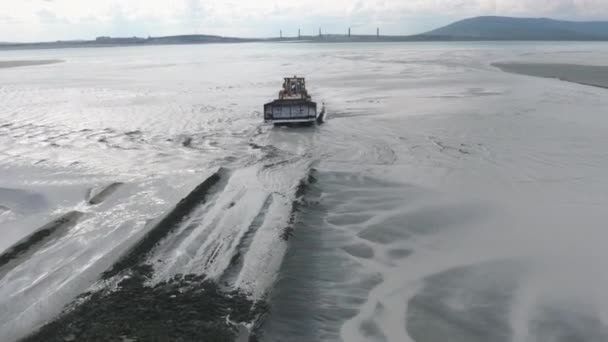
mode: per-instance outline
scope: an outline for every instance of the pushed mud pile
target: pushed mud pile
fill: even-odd
[[[22,341],[209,341],[234,341],[238,338],[245,338],[241,332],[244,325],[251,324],[268,309],[265,303],[252,300],[241,290],[223,290],[212,280],[200,274],[176,275],[167,281],[151,285],[154,269],[148,260],[150,252],[199,206],[206,202],[208,193],[220,179],[219,171],[202,183],[180,202],[109,270],[102,275],[101,290],[83,294],[56,319]]]
[[[152,274],[152,267],[145,265],[134,268],[131,275],[119,283],[117,290],[107,290],[84,295],[83,301],[72,310],[66,311],[62,316],[33,335],[23,340],[24,342],[45,341],[216,341],[235,341],[238,335],[238,323],[249,323],[266,311],[266,305],[261,302],[254,302],[248,299],[246,295],[237,291],[226,293],[221,290],[216,283],[200,275],[178,275],[168,281],[152,286],[146,286],[145,282]]]

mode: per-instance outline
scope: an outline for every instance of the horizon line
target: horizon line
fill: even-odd
[[[350,32],[352,27],[347,27],[343,33],[322,33],[322,27],[319,27],[319,34],[299,35],[300,29],[289,30],[299,33],[292,36],[283,36],[283,29],[278,29],[279,36],[228,36],[215,34],[197,33],[184,33],[169,35],[148,35],[147,37],[135,35],[131,36],[127,35],[121,36],[101,35],[94,38],[85,38],[63,39],[40,41],[0,41],[0,46],[5,45],[29,45],[40,44],[97,42],[100,38],[115,39],[133,39],[146,40],[167,38],[180,37],[191,37],[202,36],[226,39],[257,41],[282,40],[289,39],[298,39],[303,37],[316,38],[325,36],[346,37],[377,37],[402,38],[428,36],[434,36],[428,34],[434,31],[463,21],[481,18],[531,19],[536,20],[548,20],[561,22],[582,23],[608,23],[608,19],[604,20],[580,20],[560,19],[549,17],[523,16],[525,17],[492,15],[482,15],[455,20],[450,23],[425,32],[410,34],[381,34],[381,27],[377,27],[377,33],[364,33],[354,34]]]

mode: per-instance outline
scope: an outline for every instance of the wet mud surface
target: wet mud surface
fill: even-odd
[[[295,46],[273,50],[268,45],[155,47],[49,51],[44,54],[70,63],[0,70],[0,233],[0,341],[303,341],[467,341],[606,341],[605,254],[606,155],[601,148],[608,142],[605,90],[572,83],[604,84],[608,47],[600,44],[531,44],[489,42],[481,44],[350,46]],[[303,128],[264,126],[261,107],[294,69],[306,77],[316,103],[327,102],[330,118],[325,125]],[[500,72],[492,60],[530,63],[512,67],[531,75],[565,79],[570,83]],[[71,211],[87,213],[77,223],[50,222]],[[40,60],[34,53],[13,51],[10,60]],[[156,64],[149,56],[159,56],[168,63]]]

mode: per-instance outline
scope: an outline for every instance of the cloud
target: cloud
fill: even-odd
[[[17,19],[13,18],[14,17],[4,16],[0,16],[0,25],[7,24],[13,24],[17,22]]]
[[[163,35],[185,33],[204,33],[230,35],[259,36],[276,35],[279,29],[289,32],[296,32],[299,27],[309,33],[315,32],[320,25],[326,31],[345,32],[348,27],[360,32],[373,32],[378,25],[385,33],[400,34],[415,33],[446,24],[451,21],[477,15],[497,15],[545,17],[553,17],[565,19],[608,19],[608,0],[377,0],[373,1],[355,0],[267,0],[247,1],[225,0],[101,0],[93,1],[71,0],[22,0],[22,1],[0,1],[0,13],[10,13],[10,17],[0,15],[0,40],[44,40],[90,38],[100,35]]]
[[[64,24],[67,25],[71,23],[66,19],[57,16],[57,14],[51,11],[44,9],[39,11],[38,12],[37,10],[36,15],[39,21],[44,25],[60,25]],[[53,1],[51,0],[43,0],[46,1]]]

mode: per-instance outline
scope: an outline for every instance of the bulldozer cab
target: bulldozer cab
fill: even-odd
[[[305,84],[305,78],[293,76],[295,77],[285,78],[284,79],[283,89],[281,93],[280,99],[307,99],[308,97]]]

